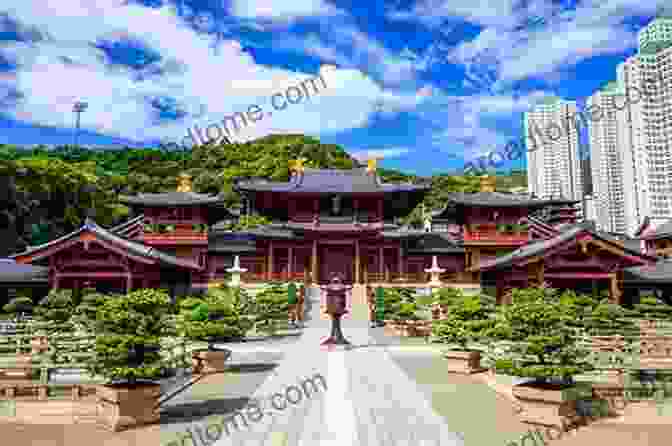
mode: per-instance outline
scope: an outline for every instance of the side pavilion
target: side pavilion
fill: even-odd
[[[660,259],[625,246],[623,242],[593,229],[591,224],[582,223],[566,229],[552,238],[538,241],[525,245],[513,252],[491,261],[481,263],[478,268],[481,273],[482,285],[486,287],[496,286],[497,290],[496,294],[498,303],[510,303],[510,289],[537,286],[547,283],[554,288],[575,290],[581,292],[593,292],[605,289],[609,291],[610,300],[615,303],[630,304],[634,297],[633,288],[623,287],[624,269],[631,267],[653,267]]]

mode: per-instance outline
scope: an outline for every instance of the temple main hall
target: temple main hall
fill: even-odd
[[[503,304],[511,288],[547,284],[555,287],[608,290],[614,302],[632,298],[623,285],[626,268],[652,268],[662,259],[630,242],[595,230],[589,223],[576,223],[576,202],[563,199],[541,199],[528,195],[495,191],[495,176],[482,176],[480,193],[450,193],[443,208],[426,213],[423,229],[405,227],[399,221],[423,201],[431,186],[424,184],[394,184],[382,182],[373,159],[366,167],[347,170],[306,168],[300,160],[292,163],[289,181],[236,180],[233,186],[243,199],[244,209],[234,212],[224,207],[222,197],[194,193],[189,175],[180,175],[176,192],[137,195],[125,199],[133,214],[125,223],[105,229],[88,218],[79,230],[16,254],[0,264],[0,290],[34,287],[79,289],[92,286],[104,292],[123,292],[138,288],[167,288],[172,295],[195,294],[227,281],[236,256],[246,271],[242,276],[243,283],[292,280],[319,285],[338,275],[347,283],[392,286],[426,287],[430,277],[427,271],[434,263],[441,269],[441,285],[475,289],[490,289]],[[263,215],[272,223],[240,231],[230,231],[231,225],[244,216]],[[3,279],[2,269],[15,271]]]

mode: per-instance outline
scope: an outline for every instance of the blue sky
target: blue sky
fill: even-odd
[[[302,133],[320,138],[321,142],[338,144],[357,156],[384,156],[381,166],[424,175],[461,168],[465,161],[504,146],[507,140],[522,135],[522,113],[547,94],[582,101],[605,82],[615,79],[616,65],[636,52],[637,31],[652,20],[670,0],[428,0],[412,1],[248,0],[22,0],[0,7],[0,143],[23,145],[59,145],[73,142],[73,103],[79,99],[90,105],[81,116],[80,144],[93,146],[142,145],[180,140],[191,125],[204,127],[255,104],[268,111],[270,96],[321,72],[328,87],[307,99],[252,124],[232,139],[246,140],[274,133]]]

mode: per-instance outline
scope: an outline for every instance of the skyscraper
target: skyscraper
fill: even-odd
[[[610,232],[627,233],[626,214],[627,207],[625,206],[623,172],[626,161],[620,148],[618,133],[623,124],[622,118],[617,112],[618,101],[623,97],[624,90],[620,88],[617,82],[611,82],[593,94],[587,101],[588,109],[601,112],[595,116],[600,118],[590,120],[588,127],[590,146],[591,171],[593,188],[593,197],[596,213],[595,217],[598,229]]]
[[[560,197],[580,201],[583,196],[583,181],[578,153],[579,145],[578,127],[574,124],[569,125],[570,120],[574,122],[576,114],[576,103],[572,101],[565,101],[551,96],[535,107],[531,112],[525,113],[524,120],[526,137],[528,176],[528,191],[541,198]]]
[[[638,54],[621,63],[617,69],[617,82],[609,85],[591,97],[591,102],[601,107],[600,120],[592,120],[589,125],[593,182],[595,186],[598,214],[598,223],[602,229],[632,234],[648,215],[655,226],[672,219],[672,18],[658,18],[640,31],[638,36],[639,48]]]

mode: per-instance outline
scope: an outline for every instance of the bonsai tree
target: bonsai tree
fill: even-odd
[[[450,350],[465,351],[474,350],[475,345],[493,325],[494,321],[492,317],[494,313],[494,304],[478,295],[467,295],[453,301],[448,308],[448,318],[434,321],[432,329],[433,334],[437,341],[448,345]]]
[[[110,383],[134,386],[142,381],[152,380],[164,375],[166,367],[162,364],[159,352],[161,337],[171,334],[171,327],[169,315],[170,297],[163,290],[141,289],[122,296],[107,300],[96,310],[96,319],[90,323],[96,328],[95,355],[88,360],[88,369],[91,374],[105,377]]]
[[[547,288],[512,289],[513,304],[498,306],[494,326],[488,330],[487,336],[504,341],[509,341],[509,347],[502,356],[494,361],[495,370],[500,373],[513,376],[533,378],[536,383],[546,383],[554,379],[561,379],[566,383],[573,383],[572,376],[586,371],[592,368],[587,360],[588,350],[581,347],[579,333],[567,324],[569,317],[567,308],[557,299],[557,291]]]
[[[381,286],[380,291],[376,291],[376,310],[377,314],[376,318],[382,320],[394,320],[398,321],[407,320],[420,320],[421,318],[417,313],[421,306],[417,301],[414,290],[409,288],[382,288]]]
[[[260,331],[272,335],[276,334],[279,321],[287,321],[288,307],[289,309],[287,286],[280,282],[272,282],[268,287],[256,294],[250,306],[250,311],[253,315],[253,324],[256,331]]]
[[[561,307],[566,310],[568,318],[568,325],[578,328],[584,328],[587,320],[589,319],[594,308],[599,303],[593,296],[581,294],[578,294],[572,290],[564,290],[558,297]]]
[[[672,321],[672,306],[666,304],[661,302],[655,297],[651,296],[648,296],[641,299],[640,303],[633,305],[635,313],[642,319],[656,321]]]
[[[41,300],[35,310],[35,314],[39,320],[44,321],[52,322],[58,326],[62,326],[69,322],[74,310],[73,298],[72,291],[67,289],[52,289],[45,298]]]
[[[211,290],[202,298],[193,297],[185,299],[180,302],[181,312],[181,323],[182,333],[187,337],[194,340],[208,341],[208,351],[218,351],[214,346],[214,342],[225,342],[242,339],[253,324],[248,315],[244,314],[247,309],[247,298],[239,288],[222,288]]]
[[[82,290],[82,299],[79,305],[75,309],[73,319],[77,324],[82,325],[88,328],[93,332],[94,328],[91,323],[95,322],[97,311],[103,304],[107,298],[106,294],[98,293],[94,288],[86,288]]]
[[[457,288],[442,288],[434,292],[434,298],[436,303],[440,305],[444,305],[449,306],[459,302],[464,296],[463,292]]]
[[[33,307],[33,303],[31,298],[26,296],[21,296],[14,298],[8,303],[3,306],[3,311],[14,315],[15,320],[22,321],[26,313],[32,312]]]
[[[420,318],[416,313],[418,309],[416,302],[401,302],[397,308],[396,312],[394,313],[393,318],[398,321],[413,320],[419,320]]]

